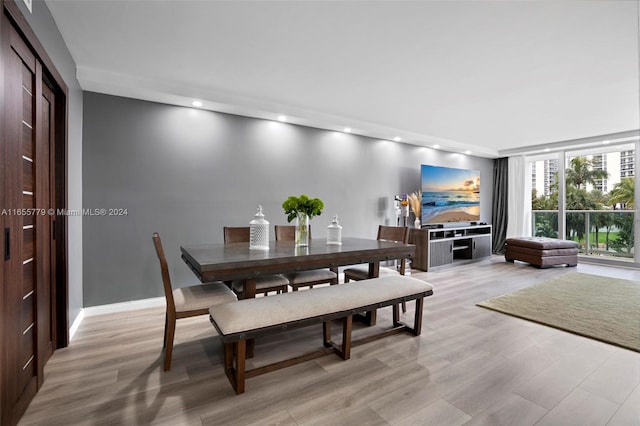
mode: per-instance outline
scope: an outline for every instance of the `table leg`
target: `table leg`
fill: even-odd
[[[256,292],[256,279],[254,277],[244,280],[243,289],[243,299],[251,298],[255,298]]]
[[[243,299],[251,298],[255,298],[256,292],[256,280],[253,276],[252,278],[245,279],[243,287]],[[246,344],[246,358],[253,358],[254,354],[255,344],[255,339],[247,339]]]
[[[375,325],[377,321],[377,310],[368,311],[363,314],[358,314],[354,315],[354,319],[360,321],[369,326]],[[377,278],[379,275],[379,267],[380,265],[378,260],[377,262],[373,262],[369,263],[368,278]]]
[[[380,261],[375,261],[377,262],[373,262],[369,263],[368,274],[369,278],[377,278],[379,275]]]
[[[379,277],[380,261],[369,263],[369,278],[375,278]],[[366,325],[372,326],[376,324],[377,318],[377,311],[373,310],[366,313]]]

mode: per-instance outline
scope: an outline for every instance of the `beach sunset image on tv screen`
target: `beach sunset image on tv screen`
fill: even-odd
[[[421,165],[422,213],[422,224],[432,223],[479,221],[480,216],[480,172],[476,170],[463,169],[426,165]]]

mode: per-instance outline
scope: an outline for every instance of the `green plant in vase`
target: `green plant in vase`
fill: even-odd
[[[324,203],[318,198],[311,198],[304,194],[297,196],[291,196],[284,201],[282,206],[290,224],[294,219],[296,220],[295,237],[295,242],[296,246],[307,246],[309,242],[309,222],[313,217],[321,215],[322,211],[324,207]]]

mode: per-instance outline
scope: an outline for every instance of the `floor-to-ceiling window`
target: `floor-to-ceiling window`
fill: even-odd
[[[558,234],[558,165],[559,161],[556,153],[533,159],[530,164],[532,180],[532,211],[533,235],[537,236],[546,237],[557,238]]]
[[[612,259],[634,262],[635,228],[635,212],[634,199],[635,189],[634,170],[637,142],[633,141],[617,144],[604,141],[598,145],[580,149],[572,148],[561,152],[529,157],[532,188],[532,234],[538,236],[569,239],[578,242],[580,246],[580,253],[591,258]],[[564,175],[564,185],[560,181],[560,175]]]

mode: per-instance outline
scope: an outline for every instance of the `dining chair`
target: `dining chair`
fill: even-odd
[[[338,284],[338,277],[337,272],[327,269],[316,269],[282,274],[288,281],[293,290],[297,292],[300,287],[308,287],[313,288],[314,285],[327,283],[332,284]],[[295,225],[275,225],[275,237],[276,241],[295,241]],[[309,238],[311,241],[311,229],[309,229]]]
[[[238,301],[236,296],[223,282],[216,282],[178,288],[174,290],[172,286],[167,263],[160,236],[157,232],[153,234],[153,240],[160,265],[166,304],[165,325],[163,349],[164,353],[164,371],[170,371],[176,323],[177,319],[209,314],[209,309],[216,305],[229,302]]]
[[[256,293],[261,293],[266,296],[269,292],[274,291],[278,294],[287,292],[289,282],[284,276],[277,274],[258,277],[256,279]],[[223,227],[224,239],[225,244],[244,242],[250,242],[250,227],[228,227]],[[234,280],[229,284],[239,298],[243,298],[244,280]]]
[[[377,238],[378,241],[390,241],[395,242],[408,243],[409,235],[409,227],[389,226],[379,225],[378,229]],[[360,280],[365,280],[369,278],[369,269],[368,265],[358,265],[344,270],[344,282],[347,283],[351,280],[357,281]],[[399,271],[388,268],[379,268],[379,277],[396,274],[405,275],[406,269],[406,259],[402,259],[400,262],[400,267]],[[406,303],[402,303],[403,312],[406,312]]]

